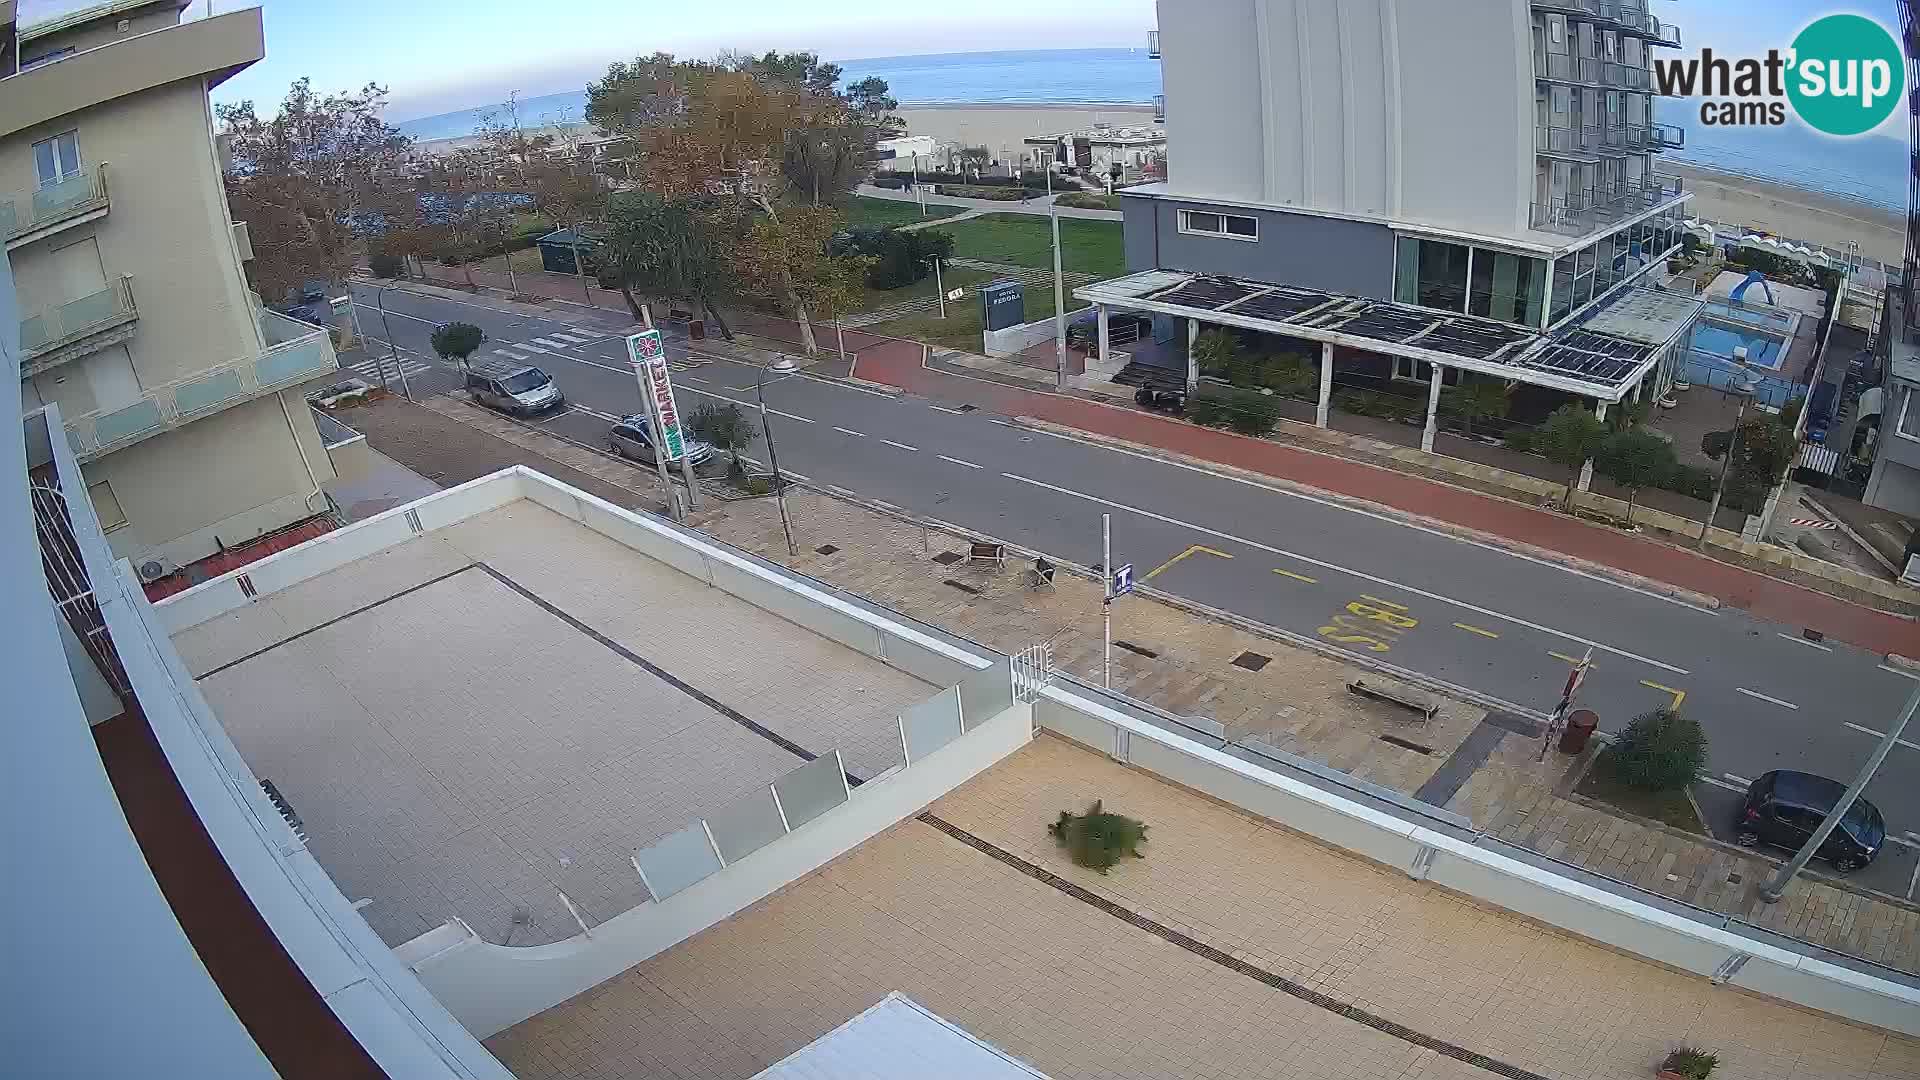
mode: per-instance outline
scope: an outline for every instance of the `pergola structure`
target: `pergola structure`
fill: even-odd
[[[1249,280],[1158,269],[1079,287],[1073,295],[1097,306],[1099,357],[1106,360],[1109,351],[1108,316],[1113,309],[1187,319],[1189,391],[1199,382],[1191,347],[1203,324],[1246,329],[1321,343],[1317,426],[1328,427],[1333,385],[1335,345],[1384,357],[1406,358],[1434,366],[1421,449],[1434,450],[1443,368],[1545,387],[1595,401],[1595,412],[1604,419],[1608,406],[1636,393],[1644,398],[1650,373],[1667,380],[1703,303],[1692,296],[1639,286],[1624,289],[1574,322],[1548,333],[1491,319],[1366,298]]]

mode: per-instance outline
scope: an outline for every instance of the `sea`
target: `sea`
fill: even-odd
[[[902,104],[1024,103],[1031,104],[1147,104],[1161,91],[1160,64],[1144,48],[998,51],[839,60],[846,82],[878,75]],[[1685,127],[1685,149],[1663,155],[1678,162],[1791,185],[1899,212],[1906,210],[1908,191],[1908,147],[1905,139],[1874,136],[1840,140],[1824,136],[1793,122],[1783,128],[1731,128],[1700,125],[1696,107],[1682,100],[1656,100],[1656,120]],[[420,141],[473,135],[484,115],[500,106],[489,105],[395,123],[399,130]],[[586,93],[577,91],[520,100],[520,116],[537,123],[578,122],[584,115]]]

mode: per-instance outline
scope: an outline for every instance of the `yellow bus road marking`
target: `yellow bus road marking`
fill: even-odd
[[[1361,599],[1384,607],[1403,612],[1409,610],[1406,606],[1366,594],[1360,594]]]
[[[1318,579],[1283,569],[1276,568],[1271,571],[1278,575],[1306,583],[1317,583]]]
[[[1228,553],[1202,545],[1192,545],[1146,574],[1142,580],[1150,580],[1188,557],[1197,553],[1204,553],[1225,559],[1233,559],[1232,555]]]
[[[1678,711],[1686,696],[1686,691],[1677,689],[1647,680],[1641,680],[1641,685],[1672,695],[1673,699],[1668,711]]]
[[[1498,639],[1500,634],[1475,626],[1458,622],[1454,622],[1453,626],[1464,631],[1492,639]]]
[[[1567,663],[1577,665],[1583,662],[1580,658],[1571,656],[1551,650],[1547,652],[1549,656]]]

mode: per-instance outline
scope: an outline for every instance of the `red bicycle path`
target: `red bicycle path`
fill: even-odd
[[[1239,468],[1506,538],[1721,599],[1724,604],[1789,627],[1813,629],[1835,639],[1879,653],[1920,656],[1920,624],[1670,545],[1626,534],[1562,515],[1379,467],[1168,419],[1140,410],[927,369],[921,343],[863,335],[855,371],[857,377],[941,401],[973,405],[1005,415],[1029,417],[1194,458]]]
[[[844,343],[858,357],[853,375],[933,399],[977,406],[1005,415],[1030,417],[1198,459],[1231,466],[1502,537],[1717,598],[1724,604],[1786,626],[1815,629],[1829,637],[1879,653],[1920,658],[1920,624],[1671,545],[1622,533],[1570,517],[1375,466],[1167,419],[1141,410],[946,373],[924,366],[926,348],[919,342],[848,329]],[[791,321],[743,311],[730,317],[737,331],[791,343],[798,340],[797,326]],[[577,284],[524,273],[518,280],[520,291],[560,300]],[[504,289],[506,275],[474,269],[475,283]],[[595,307],[626,312],[616,293],[598,290]],[[450,270],[440,284],[459,284],[463,273]],[[832,342],[831,329],[816,323],[823,344]]]

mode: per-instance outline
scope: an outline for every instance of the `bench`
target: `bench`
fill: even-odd
[[[998,571],[1004,567],[1006,556],[1006,549],[1003,544],[975,541],[970,542],[968,556],[969,568],[984,568]]]
[[[1347,684],[1348,690],[1353,694],[1375,701],[1395,706],[1419,714],[1421,724],[1430,723],[1439,710],[1438,706],[1406,691],[1377,685],[1370,685],[1363,680],[1354,680]]]

